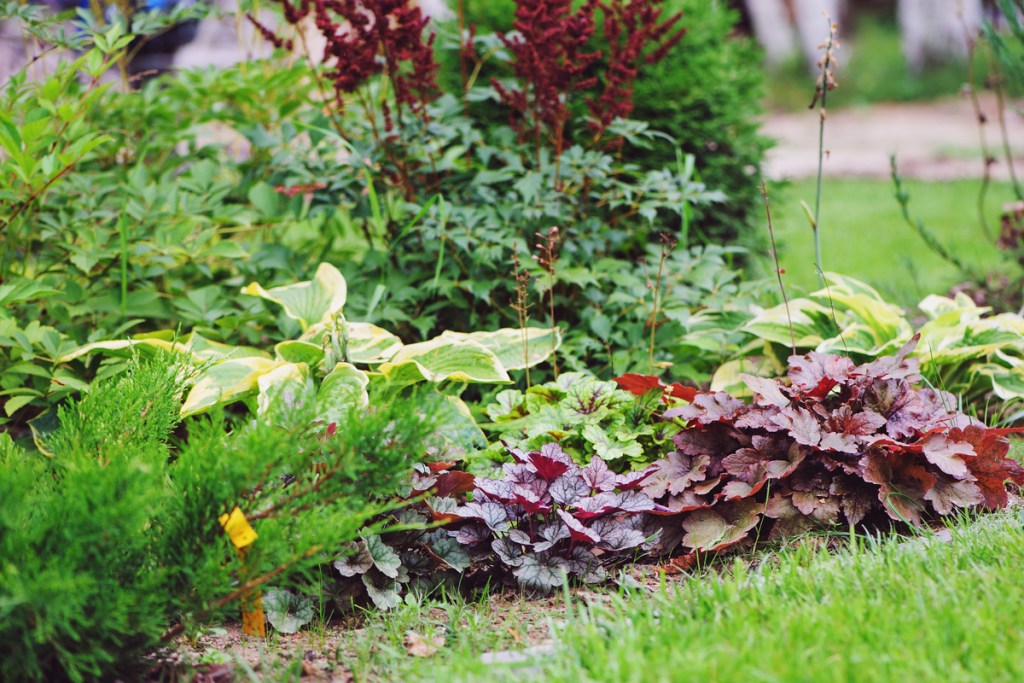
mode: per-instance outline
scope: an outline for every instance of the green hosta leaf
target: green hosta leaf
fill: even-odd
[[[512,383],[496,355],[477,342],[470,340],[452,340],[439,337],[429,341],[405,346],[388,361],[380,366],[379,371],[391,383],[398,385],[412,384],[422,381],[438,382],[446,380],[479,383]]]
[[[370,404],[367,389],[369,378],[365,373],[349,363],[338,363],[324,379],[317,393],[316,402],[317,418],[327,422],[340,422],[346,418],[353,409],[362,409]]]
[[[263,298],[281,305],[288,316],[297,321],[304,330],[317,323],[321,322],[342,310],[346,301],[347,287],[345,279],[337,268],[328,263],[320,263],[313,280],[267,289],[254,282],[241,289],[242,293]]]
[[[203,372],[190,391],[181,410],[182,417],[197,414],[219,404],[235,400],[258,389],[258,378],[285,364],[283,362],[264,358],[233,358],[219,362]]]
[[[503,328],[492,332],[478,332],[466,333],[446,331],[439,336],[443,339],[475,341],[494,353],[506,370],[516,370],[532,367],[548,359],[562,343],[560,329],[540,328]]]
[[[1006,401],[1017,398],[1024,398],[1024,364],[1009,368],[991,363],[974,368],[974,372],[987,377],[991,382],[993,393],[999,398]]]
[[[365,538],[366,548],[370,555],[373,564],[376,569],[389,578],[394,579],[398,577],[401,566],[401,561],[399,555],[390,547],[383,542],[378,535],[372,535]]]
[[[370,323],[349,321],[344,323],[347,330],[348,340],[348,361],[353,363],[368,364],[382,363],[393,357],[403,345],[400,339],[390,332]],[[301,341],[312,343],[322,347],[325,334],[328,332],[328,326],[324,324],[317,324],[310,327],[301,337]]]
[[[293,363],[304,363],[312,367],[318,366],[323,360],[325,356],[323,349],[319,345],[303,341],[295,340],[286,340],[275,345],[275,353],[276,357],[282,360]]]
[[[263,597],[262,602],[269,622],[277,631],[287,634],[293,634],[313,619],[313,608],[312,601],[308,598],[283,589],[269,589]]]
[[[258,377],[257,384],[259,392],[257,402],[259,415],[264,416],[286,410],[304,401],[311,391],[312,387],[309,378],[309,369],[305,364],[285,363]]]

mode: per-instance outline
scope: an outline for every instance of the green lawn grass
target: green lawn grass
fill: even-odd
[[[863,280],[879,289],[883,295],[900,304],[912,306],[929,293],[945,293],[952,286],[965,279],[957,269],[929,250],[914,230],[904,221],[890,181],[866,179],[825,179],[820,223],[824,270],[840,273]],[[963,260],[980,272],[992,272],[1002,265],[999,250],[985,236],[979,223],[977,201],[981,180],[904,181],[911,198],[911,215],[920,218],[927,228]],[[800,201],[805,201],[813,210],[815,194],[815,180],[794,181],[771,195],[771,207],[781,267],[786,271],[783,280],[791,297],[819,288],[814,259],[813,233]],[[1014,197],[1007,183],[993,183],[987,194],[985,213],[990,230],[998,232],[1001,205]]]
[[[1019,568],[1024,549],[1024,514],[1019,510],[991,515],[953,528],[950,541],[934,536],[910,539],[858,540],[837,553],[813,549],[813,544],[798,546],[780,554],[764,556],[753,569],[740,559],[726,573],[701,576],[651,595],[642,591],[629,596],[606,596],[589,607],[575,605],[564,629],[556,629],[552,653],[521,667],[485,665],[465,650],[439,668],[425,664],[415,673],[424,680],[609,681],[621,682],[726,681],[832,682],[837,681],[990,682],[1024,681],[1024,629],[1020,628],[1019,606],[1024,605],[1024,577]]]

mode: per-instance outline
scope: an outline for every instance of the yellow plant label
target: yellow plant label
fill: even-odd
[[[252,544],[257,538],[257,534],[249,523],[244,514],[238,507],[235,507],[230,514],[224,514],[219,517],[219,521],[225,530],[234,546],[239,549],[244,548]]]

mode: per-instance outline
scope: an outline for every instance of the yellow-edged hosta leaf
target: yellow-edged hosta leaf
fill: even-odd
[[[382,363],[390,359],[402,348],[403,344],[397,336],[386,330],[370,323],[349,321],[344,323],[347,329],[348,341],[348,360],[353,363],[370,364]],[[300,340],[322,346],[324,337],[329,327],[325,324],[318,324],[311,327],[301,336]]]
[[[815,348],[825,340],[834,337],[836,333],[836,326],[830,309],[806,298],[790,300],[788,310],[784,304],[765,309],[743,326],[744,330],[764,339],[787,346],[791,346],[790,319],[792,319],[792,329],[798,349]]]
[[[561,344],[562,340],[560,329],[532,328],[523,329],[515,328],[503,328],[495,331],[466,333],[446,331],[439,336],[443,339],[468,340],[477,342],[495,354],[506,370],[518,370],[534,366],[548,359]]]
[[[286,340],[275,345],[275,356],[280,359],[292,363],[305,363],[311,367],[315,367],[323,361],[325,354],[321,346],[313,343],[297,340]]]
[[[181,416],[184,417],[202,412],[214,406],[241,398],[257,389],[259,377],[284,364],[282,361],[253,357],[251,358],[231,358],[217,363],[204,370],[191,389],[181,410]]]
[[[327,422],[340,422],[354,409],[364,409],[370,404],[367,389],[370,380],[367,374],[349,363],[338,363],[322,382],[316,396],[317,419]]]
[[[312,280],[266,289],[254,281],[240,291],[244,294],[258,296],[281,305],[288,316],[299,322],[303,330],[342,310],[346,301],[347,287],[345,279],[337,268],[328,263],[320,263]]]
[[[95,342],[77,348],[57,359],[58,363],[67,362],[94,352],[102,352],[117,356],[128,357],[133,351],[150,352],[158,350],[190,355],[193,359],[199,361],[218,360],[226,358],[269,357],[267,353],[251,347],[234,346],[209,340],[197,333],[190,333],[173,341],[173,331],[164,330],[126,339]]]
[[[901,308],[885,301],[878,292],[866,284],[852,278],[828,272],[826,278],[829,286],[810,295],[820,302],[838,310],[845,309],[870,331],[876,341],[872,348],[884,349],[896,344],[897,347],[910,338],[913,332]]]
[[[379,367],[379,371],[393,384],[409,384],[421,381],[439,382],[445,380],[479,383],[511,383],[509,376],[496,355],[480,344],[471,340],[454,340],[438,337],[428,341],[404,346],[390,360]]]
[[[271,415],[275,412],[286,410],[304,401],[312,392],[312,386],[309,376],[309,367],[304,363],[286,362],[257,377],[258,396],[257,401],[258,408],[257,413],[261,416]]]
[[[930,295],[926,297],[918,304],[918,308],[933,320],[941,316],[951,313],[958,313],[958,317],[970,313],[975,320],[990,311],[989,307],[980,307],[964,293],[958,292],[953,298],[937,295]]]

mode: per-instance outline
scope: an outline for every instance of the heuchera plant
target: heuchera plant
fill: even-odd
[[[663,503],[663,546],[668,547],[681,536],[683,547],[712,552],[743,541],[756,526],[760,535],[787,536],[818,525],[844,524],[878,526],[900,523],[916,525],[959,509],[995,509],[1005,507],[1012,497],[1005,483],[1024,484],[1024,466],[1006,457],[1009,446],[1005,436],[1013,430],[989,429],[955,410],[954,396],[931,388],[918,389],[918,360],[909,356],[918,340],[916,336],[896,354],[858,366],[843,356],[815,353],[789,358],[788,382],[750,376],[743,377],[755,398],[750,406],[723,392],[697,394],[690,405],[665,411],[665,417],[687,419],[688,427],[673,438],[677,449],[654,465],[655,472],[644,480],[644,493]]]
[[[487,414],[493,422],[484,428],[501,435],[502,442],[488,448],[486,453],[496,459],[502,457],[502,443],[526,450],[540,449],[544,444],[554,441],[578,463],[586,463],[596,454],[617,472],[648,464],[671,443],[669,439],[681,429],[678,421],[661,421],[658,392],[636,391],[638,395],[619,389],[615,382],[601,381],[582,373],[563,373],[555,380],[525,390],[504,390],[495,395],[495,402],[487,406]],[[630,387],[656,388],[656,384],[641,384],[634,382]]]
[[[454,509],[452,517],[463,522],[460,527],[449,532],[459,543],[467,547],[474,562],[509,572],[522,587],[547,592],[561,585],[567,576],[589,583],[606,580],[606,566],[619,559],[624,559],[649,542],[644,530],[644,513],[655,508],[655,502],[639,488],[655,471],[651,468],[622,475],[613,473],[598,456],[581,468],[553,442],[535,451],[509,450],[516,462],[504,464],[502,479],[477,479],[472,501]]]

